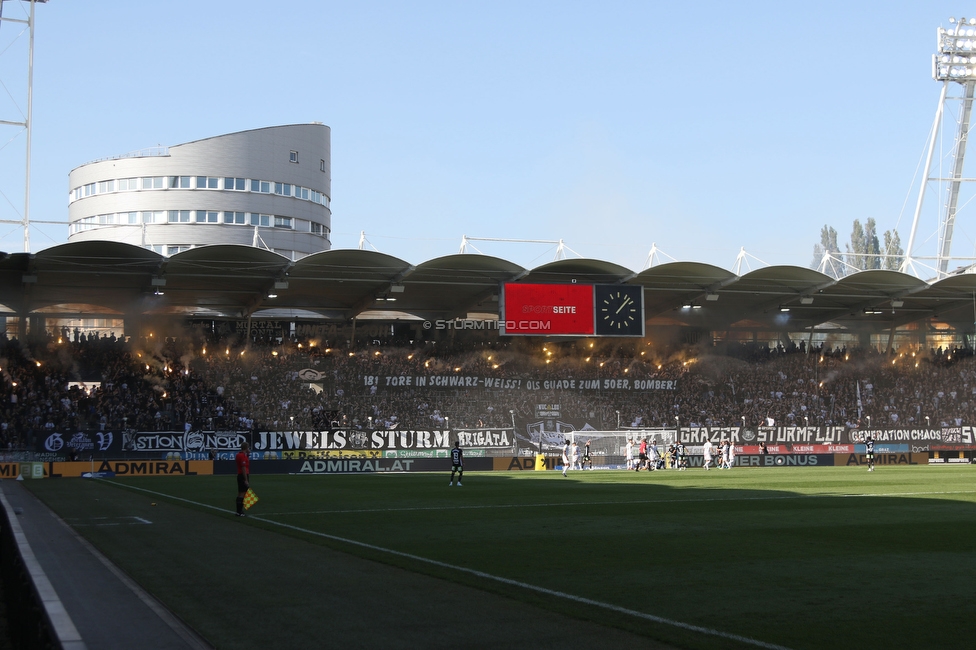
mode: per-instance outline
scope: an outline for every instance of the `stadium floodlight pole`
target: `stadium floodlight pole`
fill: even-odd
[[[951,250],[952,237],[962,183],[976,180],[963,177],[964,164],[974,96],[976,96],[976,38],[976,18],[949,18],[950,28],[939,27],[937,31],[937,51],[932,60],[932,75],[935,80],[943,83],[939,104],[930,137],[925,170],[922,180],[913,221],[912,229],[901,270],[914,269],[912,257],[917,230],[927,183],[948,181],[947,195],[939,225],[939,247],[937,261],[937,277],[941,279],[946,276]],[[931,172],[934,149],[945,111],[944,109],[950,82],[960,84],[963,88],[962,96],[952,98],[963,102],[957,118],[957,128],[953,146],[953,166],[950,178],[933,178]]]
[[[26,131],[25,190],[24,212],[20,221],[23,228],[24,238],[24,253],[30,253],[30,216],[30,183],[31,161],[32,131],[32,100],[35,9],[36,2],[44,3],[48,0],[29,0],[29,13],[26,19],[3,17],[2,4],[4,0],[0,0],[0,23],[7,22],[26,24],[28,33],[28,57],[26,114],[22,120],[18,121],[0,120],[0,125],[21,127]]]

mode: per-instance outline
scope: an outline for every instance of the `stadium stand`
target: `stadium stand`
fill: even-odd
[[[442,427],[448,417],[452,429],[511,426],[513,417],[530,419],[537,403],[559,403],[565,418],[590,421],[595,428],[612,429],[622,426],[649,427],[672,426],[676,416],[684,427],[755,425],[762,424],[857,427],[870,417],[875,427],[956,426],[973,423],[976,406],[976,365],[971,350],[959,349],[885,355],[871,349],[813,349],[734,345],[718,350],[691,346],[658,351],[642,342],[610,345],[593,351],[574,343],[535,345],[528,342],[458,345],[446,352],[425,347],[378,346],[349,351],[296,341],[239,347],[189,336],[127,342],[111,337],[82,337],[72,342],[50,336],[28,341],[0,338],[0,368],[3,376],[0,413],[0,445],[8,452],[27,448],[48,431],[95,430],[319,430],[331,427],[354,428],[417,429]],[[526,377],[540,387],[534,390],[464,386],[388,386],[384,378],[454,375],[502,380]],[[673,382],[674,390],[604,390],[604,380]],[[545,388],[567,378],[597,386],[593,391]]]

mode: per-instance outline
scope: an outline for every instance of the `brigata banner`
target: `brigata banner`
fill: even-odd
[[[650,379],[628,379],[616,378],[598,379],[567,376],[542,380],[532,376],[498,378],[494,377],[453,373],[440,375],[362,375],[359,380],[360,385],[378,389],[423,388],[465,388],[491,390],[536,391],[564,391],[586,393],[605,391],[649,392],[677,390],[678,380]]]

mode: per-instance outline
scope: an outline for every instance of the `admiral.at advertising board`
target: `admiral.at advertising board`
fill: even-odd
[[[362,474],[396,472],[439,471],[450,471],[450,461],[446,459],[400,459],[380,458],[376,459],[364,458],[342,458],[335,459],[275,460],[252,463],[251,468],[253,474]],[[474,458],[465,460],[465,469],[479,471],[492,470],[492,458]],[[236,474],[236,464],[232,461],[215,461],[213,465],[213,473],[223,475]]]

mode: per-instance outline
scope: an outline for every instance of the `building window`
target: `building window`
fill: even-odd
[[[197,181],[196,186],[197,189],[219,189],[219,178],[215,177],[197,177]]]
[[[246,179],[242,178],[224,178],[224,190],[235,190],[242,191],[246,190]]]
[[[162,189],[164,186],[164,177],[142,177],[141,189]]]
[[[123,213],[123,222],[132,225],[136,225],[140,223],[139,216],[139,212],[130,212],[126,213]]]
[[[269,227],[271,223],[271,219],[270,215],[253,213],[250,216],[250,222],[252,226],[258,226]]]
[[[188,245],[167,245],[166,248],[166,255],[173,255],[190,249],[192,247]]]
[[[275,182],[275,194],[286,196],[292,196],[292,184],[280,183]]]
[[[323,232],[323,225],[315,222],[310,222],[310,231],[312,234],[321,236]]]
[[[169,187],[172,189],[191,189],[191,177],[187,176],[175,176],[170,178],[170,183]]]
[[[274,216],[274,227],[281,228],[292,229],[292,219],[289,217]]]
[[[218,223],[218,216],[220,214],[216,211],[196,210],[196,223]]]
[[[298,163],[298,152],[294,150],[292,150],[289,154],[289,161],[292,163]]]
[[[114,192],[115,180],[109,180],[107,181],[102,181],[98,183],[97,193],[101,193]]]
[[[325,172],[326,170],[326,166],[325,161],[326,160],[322,159],[320,161],[320,171]]]
[[[165,211],[145,211],[141,213],[142,215],[142,222],[147,224],[156,223],[165,223],[167,220]]]
[[[270,193],[271,191],[271,183],[268,181],[263,181],[252,179],[251,182],[251,192]]]
[[[246,213],[242,212],[238,212],[226,211],[224,214],[224,224],[237,224],[242,225],[246,224]]]
[[[125,178],[123,179],[119,179],[119,190],[123,191],[134,190],[138,189],[138,178]]]
[[[168,219],[170,223],[190,223],[190,210],[170,210],[168,214]]]

